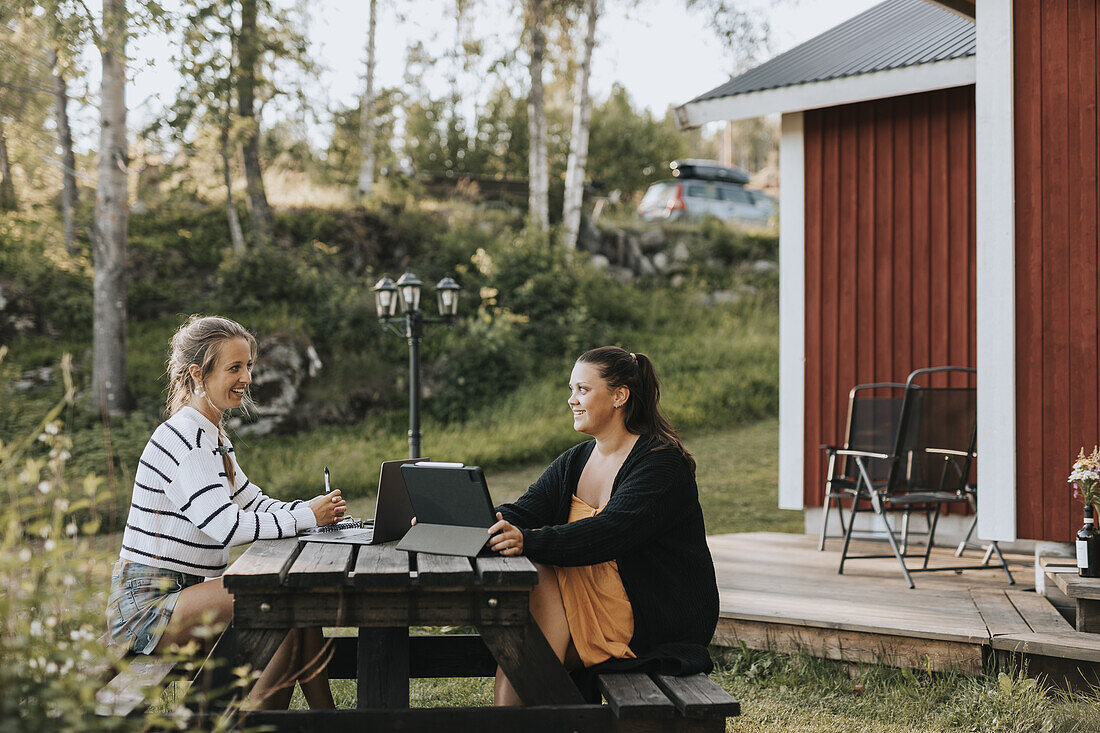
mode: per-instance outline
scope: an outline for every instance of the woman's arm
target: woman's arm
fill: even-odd
[[[519,528],[531,528],[540,527],[554,522],[560,496],[566,479],[567,457],[573,452],[570,450],[558,457],[528,489],[525,493],[513,502],[500,505],[496,510],[502,515],[504,520]]]
[[[295,536],[300,531],[316,526],[317,522],[313,509],[305,502],[298,502],[294,508],[273,508],[266,511],[245,510],[226,495],[225,477],[220,475],[221,460],[209,458],[203,449],[195,449],[182,459],[175,478],[167,485],[166,496],[195,527],[224,547],[260,540]]]
[[[623,479],[602,511],[593,517],[565,524],[523,529],[523,554],[536,561],[561,566],[588,565],[608,561],[647,543],[677,524],[689,512],[696,510],[698,500],[690,470],[681,456],[671,448],[649,452]]]

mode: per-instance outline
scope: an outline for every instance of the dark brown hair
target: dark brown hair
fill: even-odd
[[[578,363],[588,363],[597,367],[601,378],[607,382],[610,389],[625,387],[629,390],[629,396],[623,408],[626,429],[633,434],[652,437],[662,444],[677,450],[688,463],[693,474],[696,467],[695,460],[671,425],[660,410],[660,385],[653,363],[645,354],[629,352],[617,346],[603,346],[585,352],[577,359]]]

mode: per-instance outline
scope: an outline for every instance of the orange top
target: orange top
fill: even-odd
[[[636,658],[628,646],[634,632],[634,621],[631,605],[620,578],[615,560],[592,565],[571,567],[554,566],[572,639],[581,660],[587,668],[611,658]],[[568,522],[596,516],[604,507],[594,508],[573,494]]]

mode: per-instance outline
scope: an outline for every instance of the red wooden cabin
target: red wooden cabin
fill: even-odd
[[[1068,541],[1081,522],[1081,507],[1072,498],[1065,479],[1079,448],[1100,444],[1100,273],[1098,269],[1100,26],[1099,0],[983,0],[979,8],[966,0],[888,0],[679,107],[684,126],[777,113],[782,115],[780,158],[780,507],[805,508],[821,505],[824,465],[819,446],[842,437],[848,389],[860,382],[902,380],[911,369],[950,363],[978,369],[979,536],[987,539]],[[808,530],[820,513],[806,511]]]

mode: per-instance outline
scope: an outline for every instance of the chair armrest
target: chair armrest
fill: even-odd
[[[886,459],[890,457],[890,454],[856,450],[846,449],[837,449],[836,454],[841,455],[859,457],[863,457],[881,459]]]
[[[825,444],[820,445],[820,449],[825,451],[828,453],[833,454],[837,451],[842,447],[833,445]]]
[[[930,454],[945,455],[964,457],[968,456],[972,457],[976,457],[976,452],[970,452],[941,448],[935,448],[929,447],[924,449],[925,452]]]

